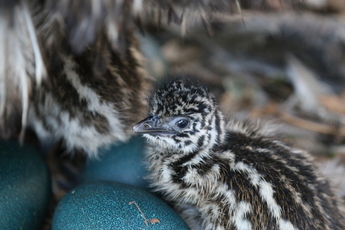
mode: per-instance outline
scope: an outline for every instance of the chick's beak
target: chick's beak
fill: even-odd
[[[172,130],[167,129],[167,127],[164,127],[164,124],[162,124],[161,119],[159,116],[150,116],[136,124],[133,128],[133,131],[136,133],[148,134],[161,135],[169,135],[176,134],[176,132]]]

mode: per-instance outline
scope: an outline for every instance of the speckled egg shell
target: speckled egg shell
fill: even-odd
[[[185,230],[189,229],[185,223],[170,206],[150,193],[144,190],[120,183],[112,182],[94,182],[96,183],[85,184],[78,187],[71,191],[63,197],[55,211],[53,221],[53,230],[103,230],[107,229],[130,230],[134,229],[171,230]]]
[[[45,216],[51,193],[50,175],[44,160],[39,154],[37,150],[29,145],[25,144],[22,146],[16,141],[13,140],[9,141],[0,141],[0,229],[4,229],[8,230],[15,229],[27,229],[31,230],[35,229],[39,229]]]

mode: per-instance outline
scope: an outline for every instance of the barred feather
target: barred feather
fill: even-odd
[[[27,115],[29,104],[29,96],[33,87],[38,87],[46,76],[46,71],[39,44],[37,39],[32,17],[29,6],[25,0],[19,0],[8,3],[2,3],[0,10],[0,41],[0,55],[3,59],[0,63],[0,117],[4,118],[0,120],[0,135],[4,137],[8,137],[16,126],[16,114],[22,114],[21,122],[24,130],[27,123]]]

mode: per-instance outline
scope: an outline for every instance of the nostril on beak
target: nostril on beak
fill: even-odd
[[[151,125],[150,125],[146,123],[145,123],[143,127],[146,128],[151,128]]]
[[[133,131],[137,133],[147,133],[151,132],[151,133],[155,130],[159,129],[160,122],[160,118],[156,116],[151,116],[143,120],[138,123],[133,127]]]

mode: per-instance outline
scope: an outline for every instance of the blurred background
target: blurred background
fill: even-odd
[[[36,31],[46,46],[40,48],[48,55],[55,52],[60,43],[68,44],[76,50],[68,51],[77,57],[83,49],[88,50],[90,44],[96,43],[105,33],[112,48],[120,53],[126,39],[120,37],[126,35],[132,25],[138,38],[138,47],[144,57],[144,67],[156,82],[168,75],[180,74],[197,76],[212,89],[226,118],[252,119],[256,120],[292,145],[310,152],[315,158],[320,169],[330,180],[339,195],[345,199],[345,0],[264,0],[218,1],[231,3],[231,10],[218,9],[216,0],[211,15],[207,7],[203,8],[198,5],[209,1],[158,1],[153,0],[141,1],[133,1],[133,15],[126,15],[126,11],[107,9],[105,14],[94,18],[89,8],[94,1],[34,1],[39,9],[46,9],[47,25],[57,26],[48,22],[57,15],[66,23],[67,27],[60,26],[71,34],[69,39],[61,35],[59,30],[44,25],[41,31]],[[51,213],[47,218],[44,229],[50,229],[53,212],[57,203],[70,189],[79,184],[85,170],[84,166],[88,161],[85,155],[68,152],[61,142],[45,145],[45,158],[50,169],[54,199],[51,205]],[[114,20],[118,30],[112,33],[119,35],[116,39],[105,32],[106,17]],[[39,144],[34,134],[27,131],[27,142]],[[102,0],[102,6],[122,4],[122,1]],[[13,6],[7,1],[0,1],[0,10]],[[37,15],[41,15],[34,6],[32,11]],[[85,18],[90,20],[86,26],[82,23]],[[9,16],[2,10],[0,16]],[[143,150],[142,144],[137,144],[138,149]],[[7,96],[0,92],[0,99]],[[0,31],[5,31],[6,27],[0,27]],[[117,152],[129,150],[125,147]],[[87,39],[79,39],[83,34]],[[21,4],[26,1],[13,1]],[[171,3],[173,7],[164,8]],[[141,155],[136,161],[142,161]],[[14,70],[17,62],[12,60],[14,64]],[[97,30],[101,35],[96,37]],[[0,111],[3,106],[1,99]],[[138,117],[138,122],[144,117]],[[39,4],[47,3],[44,7]],[[89,55],[87,51],[82,55]]]

